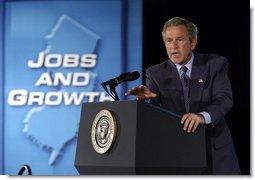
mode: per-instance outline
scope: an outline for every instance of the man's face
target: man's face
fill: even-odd
[[[190,40],[188,35],[188,31],[186,27],[182,25],[180,25],[176,26],[168,27],[166,30],[164,41],[165,46],[167,51],[168,56],[171,61],[177,64],[184,64],[190,59],[192,52],[196,46],[197,40],[198,39],[194,38],[191,40]]]

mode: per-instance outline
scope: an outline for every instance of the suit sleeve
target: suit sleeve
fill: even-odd
[[[227,59],[225,59],[218,65],[217,65],[213,67],[218,67],[212,78],[214,78],[212,80],[211,103],[206,107],[206,111],[210,114],[212,122],[213,128],[221,119],[225,118],[224,117],[231,108],[233,105],[232,91],[230,82],[227,74],[228,70],[228,63]]]
[[[154,79],[150,69],[147,69],[146,72],[146,85],[150,90],[151,91],[156,94],[157,94],[157,97],[155,98],[150,99],[150,103],[154,104],[155,105],[160,106],[160,94],[158,86],[155,80]]]

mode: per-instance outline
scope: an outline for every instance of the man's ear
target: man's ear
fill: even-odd
[[[191,49],[194,50],[197,44],[197,38],[193,38],[191,41]]]

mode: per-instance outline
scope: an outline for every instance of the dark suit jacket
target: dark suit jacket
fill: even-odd
[[[231,108],[233,104],[231,85],[227,75],[228,65],[227,59],[218,55],[208,54],[202,54],[194,53],[194,59],[192,67],[191,76],[189,95],[190,107],[190,113],[198,113],[204,111],[208,112],[211,117],[212,123],[206,126],[207,161],[208,162],[206,174],[240,174],[238,162],[236,157],[231,135],[224,118],[226,114]],[[159,96],[151,101],[158,104],[162,107],[170,111],[179,113],[181,115],[186,114],[182,90],[182,87],[179,75],[175,66],[170,60],[151,67],[146,72],[146,84],[149,89]]]

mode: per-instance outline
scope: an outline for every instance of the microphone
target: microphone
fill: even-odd
[[[105,90],[115,101],[119,101],[119,98],[117,93],[116,92],[115,87],[119,84],[123,82],[136,80],[137,79],[140,77],[140,73],[137,71],[133,71],[135,72],[130,72],[124,73],[115,78],[109,80],[102,83],[101,84],[102,86]],[[109,87],[109,91],[108,89]]]
[[[110,85],[115,85],[115,86],[123,82],[136,80],[137,79],[140,77],[140,73],[137,71],[133,71],[135,72],[130,72],[124,73],[115,78],[109,80],[102,83],[103,86]]]

